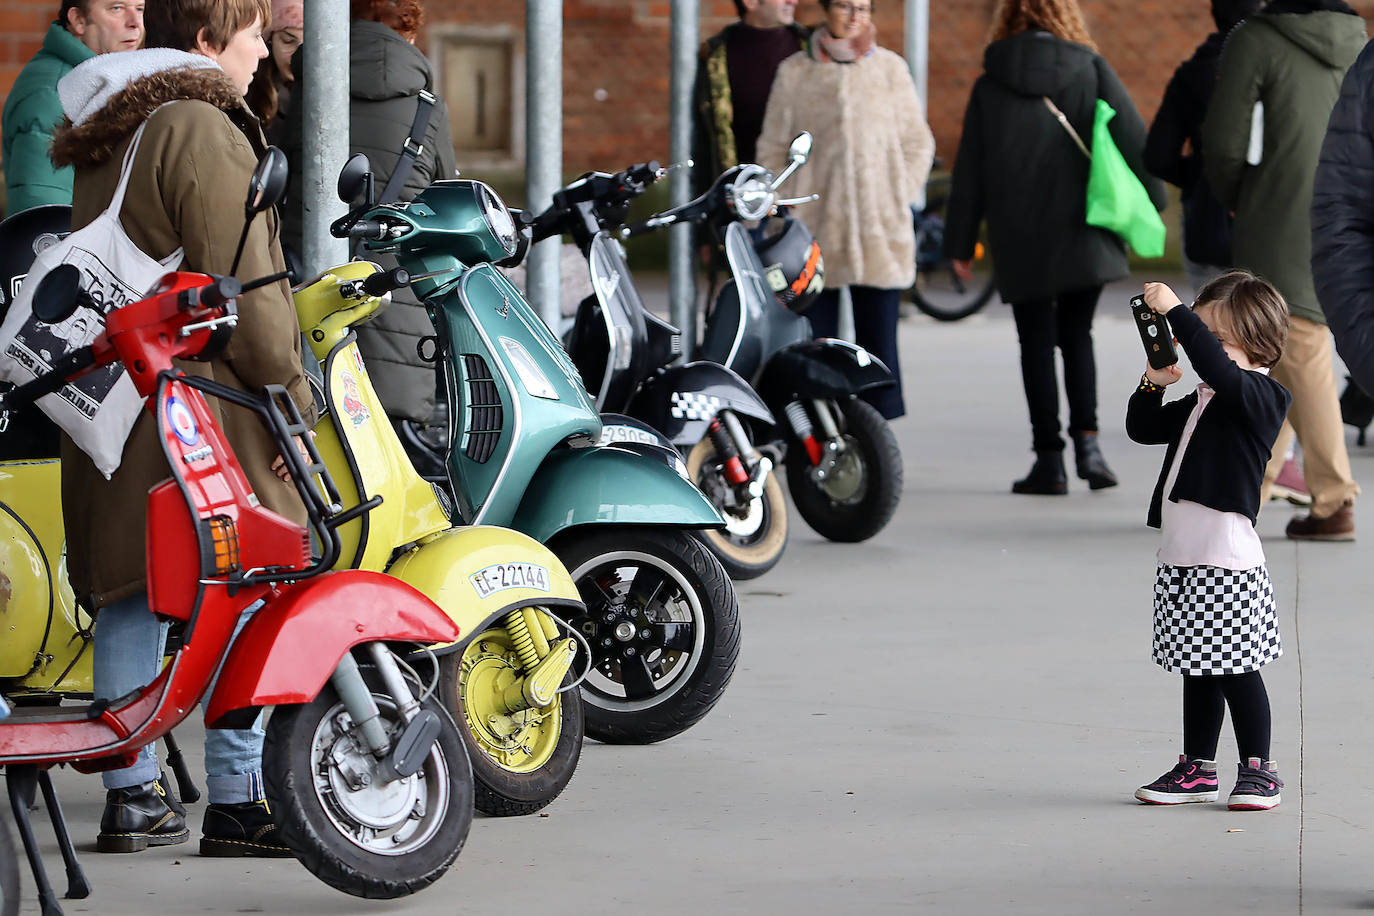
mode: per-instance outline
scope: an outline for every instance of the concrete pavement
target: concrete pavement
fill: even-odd
[[[97,855],[92,849],[103,797],[97,780],[63,771],[57,781],[96,893],[86,901],[63,901],[68,913],[450,914],[532,909],[548,915],[600,912],[707,913],[1328,913],[1374,907],[1368,861],[1374,850],[1374,744],[1365,723],[1374,707],[1369,654],[1374,500],[1356,504],[1362,543],[1301,545],[1282,538],[1290,507],[1272,502],[1259,523],[1279,601],[1285,656],[1265,671],[1274,712],[1274,754],[1286,783],[1283,805],[1268,813],[1228,812],[1223,804],[1164,809],[1137,805],[1132,790],[1170,767],[1180,749],[1180,684],[1149,662],[1151,589],[1156,535],[1143,520],[1164,449],[1130,444],[1122,429],[1125,403],[1144,365],[1122,285],[1104,295],[1097,327],[1103,447],[1123,484],[1095,494],[1074,478],[1068,498],[1012,496],[1008,485],[1029,468],[1028,431],[1009,310],[995,304],[965,322],[943,326],[921,316],[900,326],[910,415],[895,425],[905,455],[906,489],[897,517],[881,535],[861,546],[825,543],[794,516],[789,551],[770,575],[739,585],[744,631],[740,666],[723,701],[701,724],[672,741],[644,748],[587,744],[576,778],[543,817],[477,820],[457,865],[438,885],[408,900],[372,903],[337,894],[290,860],[202,860],[191,843],[130,856]],[[1357,448],[1348,436],[1357,479],[1374,482],[1374,448]],[[1234,775],[1234,742],[1227,728],[1220,745],[1223,799]],[[198,728],[184,728],[181,742],[199,767]]]

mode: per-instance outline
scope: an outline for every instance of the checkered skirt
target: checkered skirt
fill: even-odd
[[[1240,674],[1255,670],[1281,656],[1282,650],[1272,584],[1264,565],[1241,571],[1208,566],[1180,567],[1160,563],[1154,587],[1152,659],[1167,671],[1202,675]]]

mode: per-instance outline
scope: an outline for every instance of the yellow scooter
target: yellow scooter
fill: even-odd
[[[351,329],[386,304],[386,294],[408,282],[403,270],[384,272],[370,262],[350,262],[325,273],[294,290],[298,320],[323,373],[321,421],[316,426],[316,445],[335,479],[345,509],[382,496],[381,505],[339,529],[342,545],[339,566],[387,572],[409,583],[445,609],[459,625],[464,637],[455,645],[434,648],[441,699],[453,713],[472,756],[478,810],[497,815],[525,814],[540,809],[560,793],[573,774],[584,737],[578,673],[585,673],[590,654],[581,636],[547,609],[552,606],[583,608],[578,591],[561,562],[542,544],[513,530],[484,526],[453,528],[443,492],[417,474],[375,393]],[[573,660],[580,654],[582,672],[573,672]]]

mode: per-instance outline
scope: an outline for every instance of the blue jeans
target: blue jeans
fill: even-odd
[[[895,385],[869,389],[860,393],[860,397],[879,410],[886,419],[895,419],[905,415],[897,339],[897,326],[900,308],[900,290],[851,285],[850,290],[853,307],[856,343],[883,361],[893,374]],[[838,337],[839,317],[839,288],[824,290],[805,314],[809,320],[815,337]]]
[[[168,625],[150,612],[146,592],[101,608],[96,616],[93,663],[94,697],[112,700],[138,690],[152,682],[161,671]],[[264,734],[261,715],[251,729],[207,729],[204,747],[208,801],[212,804],[235,804],[262,799],[261,757]],[[155,743],[143,748],[136,763],[130,767],[102,772],[102,782],[108,790],[149,783],[160,775]],[[239,630],[256,608],[251,608],[239,619]],[[213,680],[205,696],[213,694]]]

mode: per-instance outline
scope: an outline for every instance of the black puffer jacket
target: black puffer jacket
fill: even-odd
[[[414,121],[420,89],[435,90],[431,66],[422,53],[396,32],[376,22],[356,21],[351,23],[350,153],[364,152],[372,164],[378,196],[387,184]],[[390,416],[429,421],[434,409],[435,367],[420,360],[415,350],[420,339],[435,332],[422,306],[406,291],[397,291],[390,306],[358,330],[359,345],[378,395]],[[410,199],[434,181],[455,176],[455,159],[447,107],[440,98],[433,109],[421,152],[399,196],[402,201]],[[283,231],[284,241],[299,251],[302,229],[300,164],[303,158],[301,105],[293,105],[288,113],[285,150],[292,165],[292,191]],[[367,255],[388,268],[396,265],[387,255]],[[300,53],[292,64],[299,68]],[[306,44],[301,53],[310,53]]]
[[[1171,79],[1147,137],[1144,160],[1149,172],[1182,189],[1184,252],[1189,259],[1199,264],[1228,267],[1232,264],[1232,217],[1216,199],[1203,173],[1201,127],[1217,76],[1218,64],[1226,36],[1215,31],[1197,48],[1192,57],[1180,65]]]
[[[1312,243],[1311,266],[1318,300],[1335,339],[1337,350],[1359,385],[1366,391],[1374,391],[1374,43],[1367,44],[1345,76],[1339,96],[1331,113],[1316,170],[1311,215]]]
[[[985,72],[975,83],[966,113],[947,211],[946,246],[951,258],[971,259],[981,222],[986,218],[998,292],[1007,302],[1025,302],[1051,297],[1067,291],[1097,286],[1129,275],[1124,245],[1115,234],[1085,224],[1085,203],[1089,161],[1041,100],[1047,96],[1063,111],[1085,144],[1091,144],[1096,99],[1105,99],[1117,113],[1110,126],[1114,141],[1159,208],[1167,201],[1162,184],[1146,172],[1142,157],[1146,134],[1145,124],[1110,65],[1090,49],[1040,31],[1026,31],[991,44],[985,52]]]

